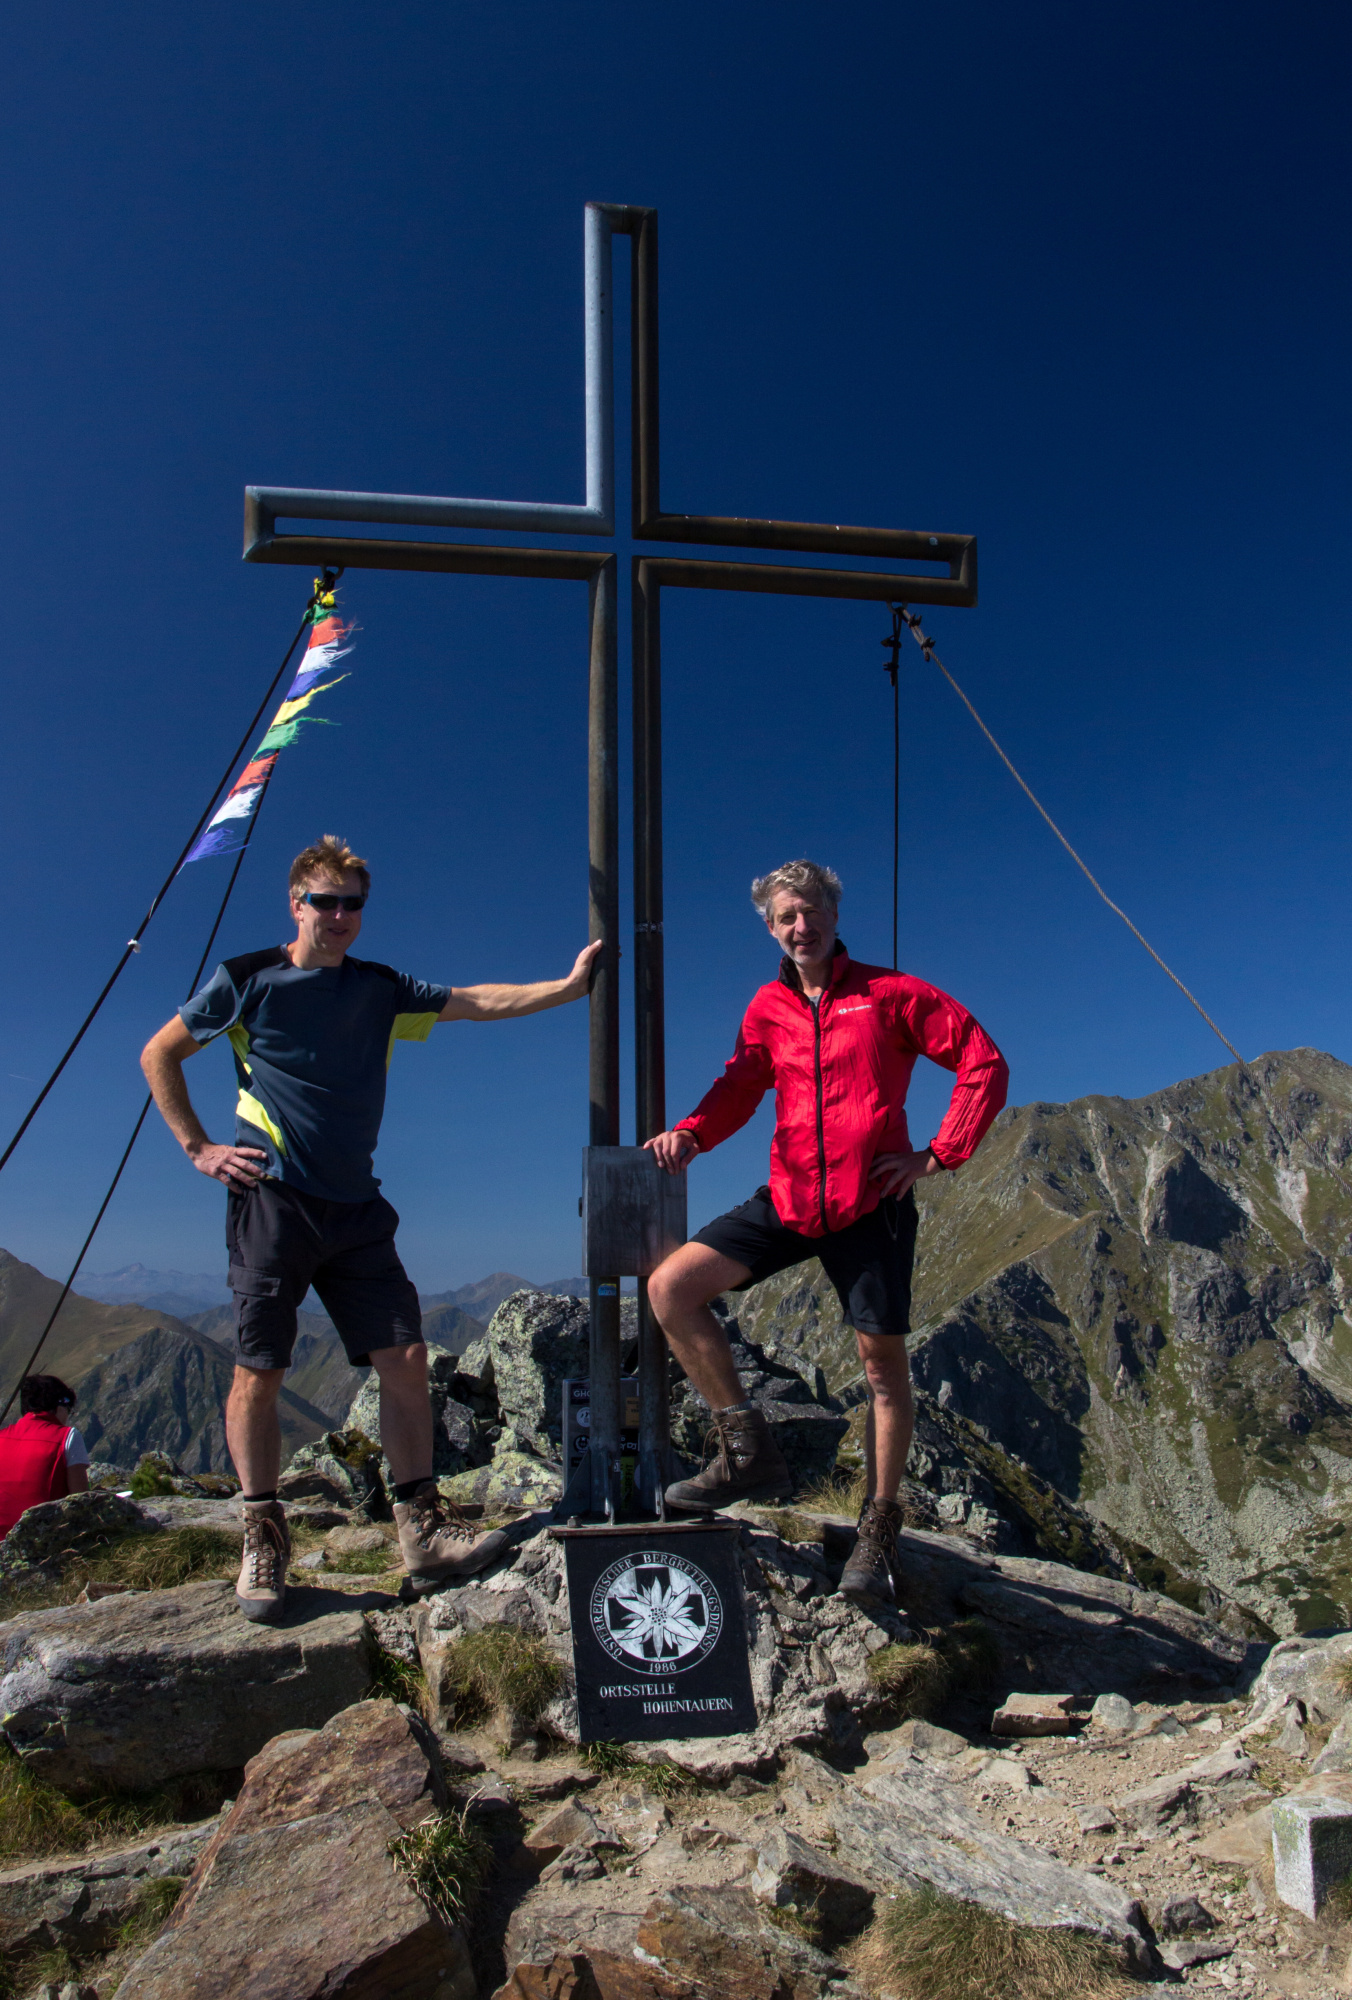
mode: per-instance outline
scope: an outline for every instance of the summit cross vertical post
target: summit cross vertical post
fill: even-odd
[[[255,486],[246,488],[244,558],[251,562],[575,579],[589,583],[589,934],[604,940],[590,999],[590,1144],[619,1145],[619,931],[617,570],[621,543],[614,517],[612,244],[615,233],[631,236],[631,542],[942,564],[948,573],[807,566],[630,551],[632,599],[635,1140],[640,1145],[666,1125],[661,790],[660,612],[662,588],[712,589],[970,607],[978,600],[974,535],[665,513],[660,500],[657,211],[637,206],[589,202],[584,227],[586,502],[579,505]],[[614,1518],[619,1508],[620,1395],[620,1273],[590,1277],[591,1511]],[[672,1474],[666,1349],[639,1282],[639,1501],[660,1515],[662,1489]],[[276,532],[279,518],[602,537],[607,549],[535,548]]]

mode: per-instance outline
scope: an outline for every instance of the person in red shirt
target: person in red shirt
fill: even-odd
[[[0,1538],[5,1537],[27,1509],[52,1499],[87,1490],[89,1455],[81,1434],[68,1421],[76,1400],[75,1393],[56,1376],[28,1375],[20,1387],[20,1419],[0,1431]]]
[[[837,1292],[846,1326],[854,1330],[870,1399],[866,1439],[868,1486],[856,1547],[842,1578],[841,1591],[858,1602],[896,1604],[897,1495],[910,1448],[913,1420],[906,1346],[916,1228],[915,1181],[962,1166],[1005,1103],[1009,1070],[999,1051],[974,1017],[949,996],[911,975],[853,962],[836,933],[841,883],[833,871],[806,860],[788,863],[752,884],[752,901],[783,952],[778,979],[755,993],[725,1071],[689,1117],[646,1143],[670,1173],[743,1127],[773,1085],[777,1112],[769,1186],[703,1229],[662,1264],[649,1280],[649,1301],[680,1365],[709,1406],[719,1438],[720,1453],[703,1473],[668,1487],[665,1500],[674,1508],[706,1512],[739,1500],[780,1501],[792,1492],[789,1470],[762,1412],[747,1398],[710,1301],[817,1256]],[[911,1073],[920,1054],[956,1074],[948,1111],[930,1146],[913,1151],[904,1109]]]

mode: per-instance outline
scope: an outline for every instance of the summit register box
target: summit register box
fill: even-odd
[[[672,1176],[660,1168],[649,1148],[593,1145],[584,1149],[583,1194],[583,1273],[588,1276],[650,1276],[664,1258],[686,1241],[687,1203],[685,1170]]]

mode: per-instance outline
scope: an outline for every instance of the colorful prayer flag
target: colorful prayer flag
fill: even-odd
[[[328,720],[305,713],[314,697],[348,677],[345,673],[325,682],[320,677],[352,649],[351,639],[356,627],[338,616],[332,591],[318,595],[310,613],[311,631],[302,664],[257,749],[182,864],[213,856],[238,852],[245,843],[253,816],[272,776],[278,752],[296,741],[303,722]]]

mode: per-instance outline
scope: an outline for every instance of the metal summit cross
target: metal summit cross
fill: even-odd
[[[948,574],[794,566],[682,555],[632,554],[632,621],[636,1102],[636,1139],[639,1144],[666,1126],[665,1100],[660,697],[660,602],[664,586],[969,607],[976,603],[976,538],[970,535],[665,513],[659,490],[657,212],[643,207],[590,202],[584,210],[586,501],[583,506],[254,486],[246,489],[244,556],[250,562],[574,579],[589,584],[589,935],[605,941],[590,999],[590,1141],[593,1148],[619,1146],[619,930],[617,553],[612,549],[529,548],[275,532],[278,518],[614,538],[612,237],[631,236],[632,540],[947,564]],[[590,1512],[616,1517],[620,1501],[620,1274],[591,1275]],[[639,1287],[639,1499],[652,1512],[662,1514],[661,1491],[671,1472],[665,1344]],[[570,1489],[567,1511],[587,1512],[587,1498]]]

